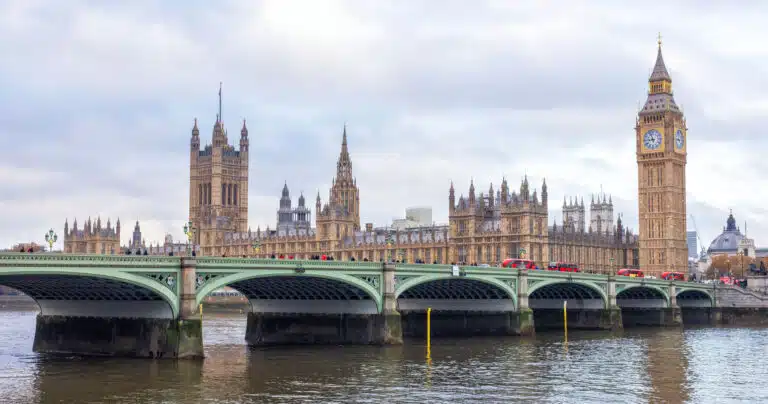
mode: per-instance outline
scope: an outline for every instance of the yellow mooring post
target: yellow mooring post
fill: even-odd
[[[563,311],[564,325],[564,329],[565,341],[567,342],[568,333],[567,318],[567,300],[564,300]]]
[[[427,308],[426,329],[426,347],[427,351],[426,353],[427,359],[431,359],[431,313],[432,309],[431,308]]]

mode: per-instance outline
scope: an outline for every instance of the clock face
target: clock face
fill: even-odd
[[[675,134],[675,145],[677,149],[682,149],[685,143],[685,141],[683,133],[681,129],[678,129]]]
[[[662,136],[660,132],[654,129],[651,129],[644,134],[643,141],[644,145],[647,149],[654,150],[658,149],[661,145],[662,141]]]

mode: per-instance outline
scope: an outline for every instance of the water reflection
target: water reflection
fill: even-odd
[[[114,402],[152,403],[165,400],[182,398],[191,402],[199,402],[202,398],[195,387],[200,385],[203,363],[195,361],[153,361],[82,358],[67,356],[41,355],[35,363],[37,369],[35,389],[38,393],[37,402],[41,403]]]
[[[689,349],[686,345],[683,332],[656,332],[652,338],[647,338],[646,363],[646,373],[651,379],[649,402],[676,402],[680,403],[689,401],[689,387],[687,381],[688,364],[687,355]]]
[[[429,359],[424,340],[410,340],[400,347],[289,347],[250,349],[244,346],[245,319],[241,317],[210,316],[205,322],[206,361],[189,361],[101,359],[31,354],[31,341],[34,331],[34,314],[0,312],[0,402],[39,403],[204,403],[427,402],[532,402],[555,403],[569,402],[632,403],[661,402],[767,402],[768,390],[757,380],[763,376],[766,330],[712,328],[688,330],[672,329],[634,330],[616,333],[570,331],[567,346],[562,332],[542,333],[534,338],[433,339]]]

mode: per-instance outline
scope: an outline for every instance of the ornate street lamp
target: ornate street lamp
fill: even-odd
[[[609,270],[610,274],[615,275],[614,265],[614,261],[615,261],[614,257],[611,257],[610,260],[610,266]]]
[[[743,262],[744,252],[740,250],[739,250],[737,254],[739,256],[740,260],[740,266],[741,274],[741,278],[744,278],[744,267]]]
[[[187,256],[191,256],[190,244],[193,240],[194,234],[195,234],[195,230],[193,227],[193,223],[190,221],[184,225],[183,230],[184,233],[187,237]]]
[[[392,257],[392,253],[391,248],[393,244],[393,240],[392,240],[391,236],[387,236],[386,240],[387,252],[387,259],[389,262],[393,261]]]
[[[260,240],[255,240],[252,245],[252,247],[254,251],[254,255],[257,255],[260,251],[261,249]]]
[[[56,243],[57,239],[57,235],[52,228],[45,235],[44,237],[49,246],[49,252],[52,252],[52,248],[55,243]]]

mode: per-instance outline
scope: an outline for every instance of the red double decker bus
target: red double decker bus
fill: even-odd
[[[531,260],[525,259],[509,258],[502,261],[502,268],[508,268],[527,269],[531,270],[536,268],[535,263]]]
[[[628,269],[624,268],[626,269],[620,269],[617,273],[617,275],[621,276],[625,276],[634,277],[644,278],[644,274],[642,270],[636,269]]]
[[[572,272],[580,272],[577,264],[558,262],[554,262],[549,264],[547,269],[551,271]]]
[[[661,275],[661,279],[666,280],[685,280],[685,274],[678,272],[663,272]]]

